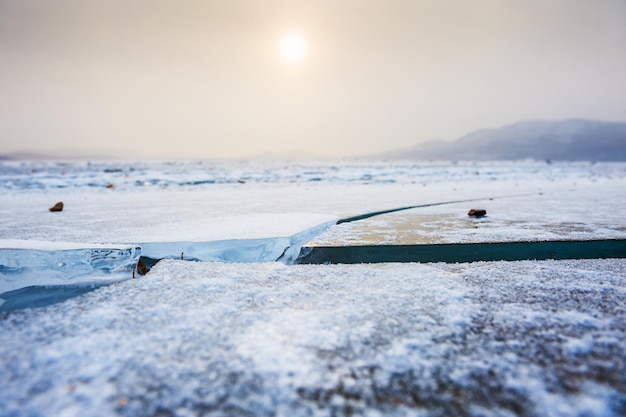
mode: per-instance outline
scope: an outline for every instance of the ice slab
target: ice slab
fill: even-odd
[[[361,214],[340,221],[304,245],[297,259],[297,263],[366,263],[389,262],[465,262],[503,260],[613,258],[626,258],[626,219],[623,215],[621,192],[610,183],[600,187],[573,190],[560,190],[547,193],[541,192],[459,201],[442,202]],[[488,214],[481,217],[468,216],[475,208]]]
[[[295,234],[290,237],[281,237],[261,239],[250,239],[202,242],[167,242],[153,243],[149,242],[141,244],[142,254],[137,265],[137,272],[141,275],[145,275],[160,261],[164,259],[178,259],[190,261],[248,263],[263,262],[273,262],[278,261],[288,264],[294,263],[301,251],[302,246],[309,240],[330,227],[337,222],[332,221],[323,223]]]
[[[338,224],[308,242],[306,246],[341,246],[447,244],[497,242],[610,239],[626,239],[626,217],[624,217],[623,198],[616,198],[609,193],[624,193],[610,187],[606,189],[598,188],[588,190],[565,190],[548,193],[535,193],[520,196],[485,198],[481,201],[457,203],[410,209],[376,216],[360,220]],[[487,209],[487,216],[480,218],[469,217],[468,213],[471,208]]]
[[[141,253],[140,247],[135,245],[117,245],[95,244],[89,245],[65,242],[25,241],[14,240],[0,240],[0,297],[6,292],[29,286],[60,285],[77,283],[111,281],[119,280],[121,276],[131,277],[132,268],[136,265]]]
[[[242,240],[232,240],[205,242],[150,242],[140,243],[142,250],[142,256],[158,259],[167,258],[193,261],[226,262],[259,262],[274,261],[278,259],[290,242],[289,238],[250,239]]]

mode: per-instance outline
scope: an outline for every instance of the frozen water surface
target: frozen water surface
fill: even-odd
[[[480,199],[477,203],[414,209],[431,221],[422,226],[424,233],[441,238],[435,216],[443,214],[448,230],[470,236],[456,224],[466,222],[466,211],[484,201],[492,235],[523,236],[525,225],[567,224],[569,232],[582,236],[623,236],[626,201],[626,164],[514,162],[393,164],[360,162],[291,164],[271,163],[0,163],[0,239],[27,242],[43,241],[42,250],[105,244],[143,246],[152,251],[197,250],[196,258],[214,257],[228,262],[161,261],[147,276],[124,280],[50,306],[0,313],[0,416],[195,416],[199,415],[318,416],[335,415],[626,416],[626,259],[499,262],[456,264],[293,265],[256,261],[245,248],[261,242],[291,242],[300,233],[344,217],[399,207],[465,199]],[[399,214],[368,220],[382,229],[403,220]],[[46,208],[64,200],[65,211],[51,214]],[[523,223],[508,223],[511,213],[522,218]],[[529,194],[536,202],[506,195]]]
[[[414,208],[376,216],[358,221],[341,223],[314,237],[310,244],[319,246],[392,244],[397,245],[456,243],[502,242],[556,240],[626,239],[626,227],[624,201],[620,196],[624,193],[621,182],[586,186],[522,194],[502,195],[473,201]],[[467,216],[468,209],[475,206],[487,211],[486,217],[476,218]]]

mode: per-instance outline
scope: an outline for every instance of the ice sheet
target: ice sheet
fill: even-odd
[[[501,163],[409,163],[361,162],[296,164],[227,162],[201,163],[62,163],[32,163],[0,162],[0,239],[20,239],[93,243],[118,243],[194,241],[201,242],[221,240],[287,237],[325,222],[373,211],[412,205],[471,198],[485,198],[514,194],[564,191],[572,195],[571,206],[586,209],[594,206],[576,197],[576,193],[596,188],[597,204],[622,201],[626,187],[626,164],[552,163],[522,161]],[[46,210],[59,200],[66,204],[62,213],[51,213]],[[148,177],[170,185],[135,185]],[[216,175],[224,180],[214,183],[200,181]],[[520,200],[506,200],[509,205],[519,204]],[[537,207],[539,214],[550,212]]]
[[[622,259],[605,260],[496,262],[464,264],[288,265],[276,262],[246,264],[164,261],[142,278],[120,282],[48,307],[0,313],[0,416],[220,415],[299,416],[331,415],[620,416],[626,408],[626,294],[626,262]],[[0,239],[38,240],[81,244],[153,243],[157,249],[167,242],[208,242],[292,237],[299,232],[329,221],[366,212],[441,201],[537,192],[556,198],[603,229],[606,224],[623,225],[626,190],[626,164],[552,163],[526,161],[501,163],[331,163],[317,164],[175,163],[107,164],[0,163]],[[523,215],[530,221],[561,220],[544,205],[527,205]],[[58,201],[65,201],[65,211],[51,214],[47,209]],[[517,201],[493,199],[510,213]],[[422,211],[429,216],[455,209],[443,206]],[[489,209],[495,221],[499,210]],[[602,216],[593,215],[602,206]]]
[[[618,181],[602,182],[582,182],[563,189],[515,195],[504,194],[476,201],[416,208],[376,216],[362,220],[335,225],[309,242],[311,246],[375,245],[388,244],[399,245],[530,241],[571,240],[626,239],[626,210],[624,206],[624,184]],[[488,214],[484,217],[478,218],[467,216],[471,208],[485,209]]]
[[[29,286],[54,285],[61,285],[100,282],[114,282],[124,278],[130,279],[133,271],[141,254],[141,250],[139,246],[111,245],[83,245],[65,242],[22,241],[16,240],[0,240],[0,300],[5,299],[4,293]]]

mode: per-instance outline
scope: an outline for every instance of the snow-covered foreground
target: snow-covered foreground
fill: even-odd
[[[48,308],[13,312],[0,320],[0,386],[0,414],[4,416],[67,416],[256,415],[260,416],[357,415],[469,415],[600,416],[625,415],[626,399],[626,260],[588,260],[584,261],[535,261],[462,264],[391,264],[340,266],[286,266],[278,263],[236,264],[164,261],[145,277],[112,285]]]
[[[163,257],[170,250],[229,260],[225,262],[161,261],[146,276],[119,281],[52,306],[0,313],[0,416],[137,416],[256,415],[260,416],[367,415],[442,415],[626,416],[626,259],[500,262],[452,264],[300,265],[254,261],[246,249],[267,241],[276,246],[311,228],[348,216],[398,207],[477,198],[477,203],[426,208],[427,217],[443,213],[450,232],[466,220],[466,210],[485,201],[490,215],[488,235],[529,236],[528,229],[512,229],[507,216],[519,214],[526,224],[567,224],[567,230],[588,239],[598,236],[622,238],[626,228],[626,164],[552,164],[524,161],[512,163],[406,164],[364,163],[281,164],[240,163],[108,164],[0,163],[0,240],[4,249],[16,246],[38,250],[91,247],[102,244],[140,246]],[[377,231],[403,223],[399,214],[369,220]],[[13,285],[18,281],[3,265],[0,279]],[[46,209],[59,200],[66,204],[62,213],[51,213]],[[90,274],[70,279],[71,283],[90,283]],[[18,257],[15,268],[33,263]],[[430,221],[423,229],[430,234],[437,223]],[[339,236],[352,237],[345,227]]]

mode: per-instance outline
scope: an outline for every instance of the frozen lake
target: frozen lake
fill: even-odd
[[[525,238],[547,223],[582,238],[623,238],[626,231],[626,164],[517,162],[484,163],[280,162],[72,163],[0,162],[0,242],[5,249],[17,246],[33,250],[94,247],[143,247],[148,251],[196,251],[201,262],[162,260],[146,275],[133,280],[129,271],[105,275],[49,276],[50,283],[81,284],[108,279],[115,283],[54,305],[0,313],[0,416],[136,416],[257,415],[261,416],[368,415],[442,415],[626,416],[626,259],[610,259],[418,264],[296,265],[250,259],[245,249],[259,242],[288,243],[305,230],[315,230],[318,242],[370,238],[408,221],[399,213],[340,228],[314,229],[348,216],[400,207],[470,199],[476,201],[414,210],[414,216],[424,216],[419,235],[440,239]],[[490,228],[464,228],[468,208],[487,207]],[[4,270],[0,278],[13,289],[34,283],[19,282]],[[59,200],[66,204],[62,213],[47,212]],[[386,234],[387,242],[399,236]]]

